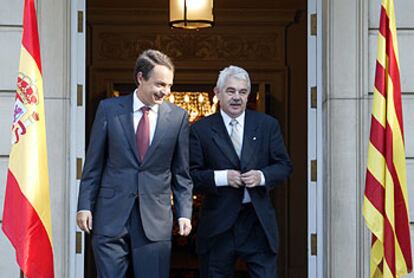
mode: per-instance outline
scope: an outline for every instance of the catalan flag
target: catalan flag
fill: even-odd
[[[25,0],[24,8],[23,31],[17,87],[13,116],[12,131],[12,145],[9,160],[6,190],[4,205],[2,229],[16,250],[16,260],[22,271],[29,278],[35,278],[39,277],[46,278],[54,277],[51,220],[46,142],[45,119],[41,61],[36,14],[34,0]]]
[[[378,41],[378,48],[373,103],[372,110],[370,139],[368,149],[368,161],[363,209],[363,213],[368,227],[372,234],[370,269],[371,277],[400,277],[412,271],[412,262],[407,191],[405,151],[399,65],[396,27],[393,0],[382,0]]]

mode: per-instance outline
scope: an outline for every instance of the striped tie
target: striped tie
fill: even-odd
[[[236,119],[232,119],[230,123],[230,125],[232,128],[230,136],[235,150],[239,158],[240,158],[241,152],[241,139],[240,130],[240,126],[237,120]]]
[[[139,157],[141,162],[142,162],[149,146],[150,138],[150,126],[148,114],[150,109],[150,108],[145,106],[141,108],[142,116],[139,122],[136,133],[136,141]]]
[[[237,120],[236,119],[232,119],[230,123],[230,125],[232,128],[230,136],[232,142],[236,152],[239,158],[241,157],[241,135],[240,126]],[[251,199],[249,194],[247,190],[245,189],[242,203],[247,203],[251,202]]]

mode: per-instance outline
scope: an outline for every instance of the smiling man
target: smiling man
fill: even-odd
[[[183,109],[163,101],[170,92],[174,75],[174,67],[167,55],[155,50],[147,50],[138,57],[134,71],[134,77],[137,87],[131,95],[103,100],[98,107],[93,126],[79,191],[77,221],[81,230],[92,234],[92,245],[99,277],[125,277],[128,269],[134,273],[134,277],[169,277],[172,223],[171,192],[174,196],[174,205],[178,217],[179,233],[185,237],[191,232],[192,192],[192,184],[189,173],[189,153],[188,149],[189,129],[187,114]]]
[[[277,120],[262,113],[246,110],[246,106],[251,87],[249,75],[243,68],[230,66],[220,72],[214,91],[220,103],[220,111],[199,121],[192,126],[190,136],[190,170],[194,185],[194,192],[204,195],[197,235],[197,251],[200,257],[200,277],[212,278],[225,277],[234,277],[234,265],[237,258],[241,258],[247,263],[250,277],[258,278],[277,277],[278,232],[276,218],[269,192],[274,186],[287,179],[291,171],[291,165]]]

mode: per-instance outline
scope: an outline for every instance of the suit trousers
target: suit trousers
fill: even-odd
[[[152,277],[169,278],[171,245],[171,240],[161,241],[151,241],[145,236],[139,211],[139,203],[136,201],[124,230],[118,237],[109,237],[102,235],[94,234],[92,237],[92,243],[98,275],[99,278],[130,277],[141,278]]]
[[[227,231],[211,238],[203,240],[203,244],[209,244],[207,253],[200,254],[200,276],[203,278],[225,278],[234,277],[234,266],[237,258],[240,258],[247,263],[250,277],[255,278],[273,278],[277,277],[277,254],[271,250],[266,236],[252,205],[248,204],[243,206],[234,225]]]

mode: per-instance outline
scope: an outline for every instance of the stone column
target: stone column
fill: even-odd
[[[323,107],[324,115],[325,161],[324,165],[325,175],[326,204],[325,209],[326,231],[325,235],[326,245],[326,277],[363,277],[366,272],[365,258],[367,250],[366,244],[369,240],[366,233],[361,213],[363,196],[368,129],[368,7],[367,1],[353,0],[333,0],[324,2],[325,54],[324,73],[325,93]]]

